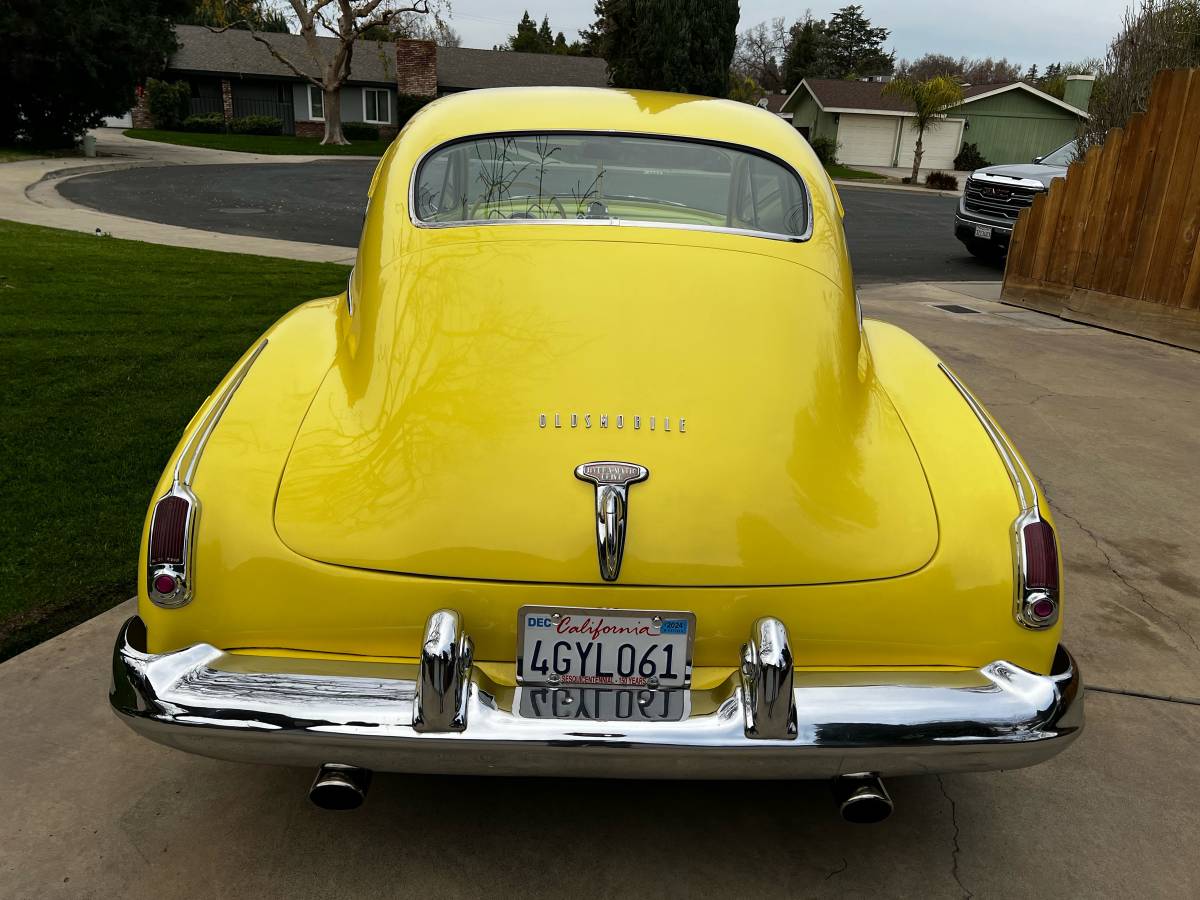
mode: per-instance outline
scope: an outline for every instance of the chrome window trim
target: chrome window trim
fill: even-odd
[[[212,434],[237,390],[245,379],[250,368],[268,344],[268,339],[264,338],[237,370],[192,434],[176,459],[172,474],[172,483],[166,493],[155,500],[155,508],[151,518],[150,537],[152,542],[154,524],[159,504],[169,496],[182,497],[189,505],[184,525],[184,538],[181,553],[181,562],[177,565],[151,564],[148,543],[146,564],[147,594],[155,605],[165,608],[178,608],[190,602],[193,596],[196,523],[200,512],[200,501],[192,489],[192,484],[200,458]],[[176,589],[169,593],[161,593],[154,586],[155,577],[164,573],[175,578]]]
[[[792,243],[803,243],[811,239],[814,230],[812,193],[807,182],[794,167],[778,157],[753,147],[715,139],[649,132],[561,129],[490,132],[461,136],[433,146],[420,155],[409,172],[408,213],[410,223],[420,229],[437,229],[508,225],[582,225],[650,228],[705,232],[761,238]],[[416,216],[416,192],[419,172],[426,159],[434,153],[457,144],[499,137],[516,137],[529,135],[590,135],[602,137],[625,137],[653,139],[714,146],[734,150],[764,159],[779,165],[795,177],[803,192],[806,220],[804,232],[799,235],[722,226],[629,220],[614,217],[607,219],[583,219],[575,218],[533,219],[468,220],[449,222],[426,222]]]
[[[1059,591],[1044,591],[1027,588],[1028,562],[1023,533],[1027,525],[1042,521],[1036,485],[1031,474],[1011,444],[988,414],[965,386],[944,364],[939,362],[939,367],[965,400],[991,440],[1006,469],[1016,495],[1020,510],[1010,529],[1010,541],[1013,549],[1014,569],[1014,617],[1020,625],[1030,630],[1042,630],[1052,626],[1059,620],[1060,612]],[[1044,619],[1039,618],[1033,614],[1034,603],[1046,596],[1054,603],[1054,614]]]

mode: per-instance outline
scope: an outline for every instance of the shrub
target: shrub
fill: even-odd
[[[838,145],[833,139],[826,137],[818,137],[811,140],[810,145],[817,157],[824,167],[836,164],[837,160],[836,158]]]
[[[151,78],[146,83],[147,104],[152,120],[158,129],[177,129],[188,114],[190,103],[191,90],[189,84],[185,81],[167,82]]]
[[[976,143],[964,143],[960,151],[953,161],[954,169],[960,171],[972,171],[989,166],[992,164],[981,155]]]
[[[375,141],[379,140],[380,134],[378,126],[368,124],[359,122],[343,122],[342,129],[344,135],[347,139],[354,140],[370,140]]]
[[[212,133],[223,133],[226,129],[226,124],[222,113],[213,113],[187,116],[183,121],[181,127],[184,131]]]
[[[938,189],[953,190],[957,190],[958,186],[958,180],[953,176],[943,172],[937,171],[933,171],[927,175],[925,183],[927,187]]]
[[[398,94],[396,98],[397,112],[397,124],[401,127],[421,108],[434,98],[404,94]]]
[[[232,119],[230,123],[230,130],[236,134],[271,135],[278,135],[282,133],[282,121],[278,117],[262,115],[250,115]]]

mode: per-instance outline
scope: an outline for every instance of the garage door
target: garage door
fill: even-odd
[[[936,126],[927,127],[923,137],[923,155],[921,165],[921,169],[930,169],[953,170],[953,161],[959,152],[963,130],[963,119],[946,119],[939,121]],[[916,133],[906,121],[901,137],[898,166],[906,168],[912,167],[916,139]]]
[[[891,166],[895,146],[897,117],[884,115],[863,115],[842,113],[840,117],[837,139],[840,145],[838,149],[838,161],[848,165],[868,165]]]

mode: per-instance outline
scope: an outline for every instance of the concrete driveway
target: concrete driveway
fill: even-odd
[[[640,783],[377,776],[365,808],[347,815],[318,811],[304,798],[312,772],[230,764],[186,756],[138,739],[111,716],[105,699],[111,641],[128,608],[115,610],[0,666],[0,798],[0,897],[379,896],[867,896],[943,897],[1200,896],[1197,746],[1200,742],[1200,558],[1194,546],[1200,529],[1199,355],[994,304],[995,285],[909,285],[864,290],[866,313],[901,324],[932,345],[988,404],[1042,478],[1057,516],[1066,560],[1066,636],[1089,684],[1086,732],[1071,749],[1045,766],[1015,772],[901,779],[889,782],[898,812],[883,826],[857,827],[840,823],[823,783]],[[962,306],[978,312],[953,314],[933,304]]]

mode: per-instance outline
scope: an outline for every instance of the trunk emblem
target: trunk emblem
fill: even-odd
[[[628,490],[631,485],[646,480],[649,475],[648,469],[640,465],[624,462],[600,461],[579,465],[575,470],[575,477],[595,485],[595,521],[598,561],[602,578],[606,581],[616,581],[620,571],[627,527],[628,511]]]

